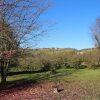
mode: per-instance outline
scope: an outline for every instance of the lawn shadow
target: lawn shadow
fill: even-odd
[[[15,88],[23,87],[25,87],[23,86],[28,87],[33,84],[37,85],[38,84],[42,81],[45,80],[53,80],[51,81],[55,80],[55,78],[62,76],[66,76],[64,75],[68,76],[72,74],[72,73],[76,71],[74,70],[72,71],[66,71],[62,73],[60,72],[56,72],[55,74],[51,74],[51,72],[38,72],[30,71],[32,72],[28,71],[18,72],[9,73],[8,75],[10,76],[22,74],[32,74],[34,75],[30,77],[32,78],[24,78],[17,80],[13,81],[9,81],[5,84],[7,85],[4,85],[0,84],[0,91],[3,90]]]
[[[21,71],[17,72],[19,71],[13,72],[9,72],[8,71],[7,76],[10,76],[22,74],[30,74],[39,73],[43,72],[40,70],[38,71]]]
[[[23,87],[26,86],[24,87],[28,87],[32,84],[37,84],[39,83],[35,80],[33,80],[26,78],[25,78],[18,80],[14,81],[10,81],[9,83],[9,81],[4,85],[0,84],[0,91],[5,90],[9,90],[10,89]]]

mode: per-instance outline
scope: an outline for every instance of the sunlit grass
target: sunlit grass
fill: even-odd
[[[82,81],[89,80],[99,80],[100,74],[100,69],[93,70],[91,69],[78,69],[80,70],[75,70],[72,72],[73,73],[67,76],[64,76],[60,79],[62,80],[69,81],[76,80],[74,81],[80,80],[84,80]],[[63,71],[62,72],[63,74]]]

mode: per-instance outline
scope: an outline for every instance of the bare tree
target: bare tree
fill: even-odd
[[[91,27],[91,31],[93,39],[95,42],[95,46],[98,48],[100,48],[100,17],[98,17],[95,22],[95,24]]]
[[[26,44],[28,44],[31,40],[31,45],[34,38],[37,38],[43,31],[44,33],[43,29],[40,33],[39,20],[40,16],[49,6],[49,0],[0,0],[0,65],[1,77],[1,81],[3,84],[6,83],[7,71],[9,63],[14,57],[17,54],[22,50],[19,48],[25,48]]]

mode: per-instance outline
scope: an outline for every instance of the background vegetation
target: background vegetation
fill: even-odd
[[[45,48],[41,49],[29,49],[27,53],[27,54],[22,57],[18,58],[17,63],[17,65],[15,62],[15,67],[16,65],[19,70],[20,68],[25,70],[44,71],[53,71],[60,68],[70,68],[81,69],[86,68],[95,69],[100,67],[100,59],[99,50],[94,48],[92,49],[82,50],[70,49],[64,48],[66,49],[52,48]]]

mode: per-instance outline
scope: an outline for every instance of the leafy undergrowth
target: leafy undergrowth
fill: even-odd
[[[58,86],[59,88],[63,89],[63,90],[57,93],[54,93],[54,88],[52,87],[56,85],[55,84],[54,82],[49,82],[34,84],[26,85],[19,87],[14,88],[6,90],[2,90],[0,93],[0,100],[100,100],[100,82],[99,84],[97,79],[96,81],[76,81],[78,82],[72,81],[74,82],[59,83]]]

